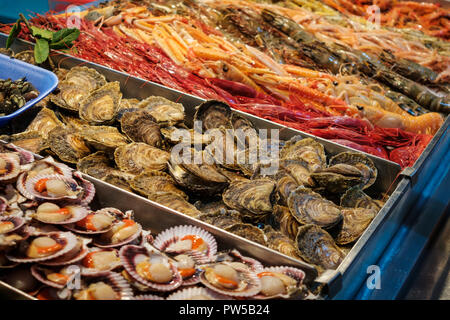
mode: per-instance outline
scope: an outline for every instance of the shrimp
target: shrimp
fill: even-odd
[[[420,115],[421,116],[402,115],[371,106],[366,105],[364,106],[359,106],[360,115],[375,125],[384,128],[399,128],[410,132],[422,134],[435,134],[444,121],[443,117],[438,113],[432,112]]]

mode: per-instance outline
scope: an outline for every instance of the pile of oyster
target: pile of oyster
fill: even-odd
[[[202,300],[243,298],[254,299],[287,298],[302,298],[306,293],[303,283],[305,274],[302,270],[288,266],[266,267],[252,258],[243,256],[236,250],[219,252],[216,240],[210,233],[198,227],[186,225],[174,226],[154,236],[134,219],[131,211],[126,212],[110,207],[93,210],[90,206],[95,196],[95,187],[77,172],[49,157],[35,161],[33,154],[12,145],[1,145],[0,156],[0,279],[40,299],[47,300],[63,299],[96,300],[134,299],[138,300],[173,299],[198,299]]]
[[[129,191],[133,191],[167,207],[216,226],[287,255],[315,265],[322,269],[337,268],[351,245],[359,238],[381,207],[383,202],[373,199],[363,191],[377,180],[377,169],[369,158],[359,153],[346,152],[327,158],[324,147],[314,139],[296,136],[285,142],[273,137],[261,135],[249,120],[232,110],[223,102],[210,100],[197,107],[192,126],[185,120],[184,106],[161,97],[151,96],[142,100],[123,98],[118,82],[109,82],[95,70],[85,67],[75,67],[69,70],[59,69],[55,71],[60,79],[58,90],[54,92],[24,132],[0,137],[16,145],[40,154],[53,156],[87,174]]]

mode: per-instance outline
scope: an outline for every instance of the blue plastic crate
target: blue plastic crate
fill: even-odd
[[[56,87],[58,83],[58,79],[55,74],[45,69],[27,63],[20,60],[14,59],[0,53],[0,78],[5,79],[10,78],[13,80],[17,80],[24,77],[39,91],[39,96],[36,98],[27,102],[23,107],[8,115],[0,117],[0,127],[4,126],[12,119],[31,107],[52,92]]]

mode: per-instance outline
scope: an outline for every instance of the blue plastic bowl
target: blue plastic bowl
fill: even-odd
[[[56,87],[58,83],[58,79],[55,74],[47,70],[31,64],[29,64],[20,60],[14,59],[0,53],[0,79],[6,79],[10,78],[13,80],[17,80],[24,77],[40,92],[38,97],[27,102],[23,107],[8,115],[0,117],[0,127],[6,125],[9,121],[28,109],[52,92]]]

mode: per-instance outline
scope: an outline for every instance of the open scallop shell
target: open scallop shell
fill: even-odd
[[[138,226],[138,231],[134,234],[128,238],[120,242],[113,244],[105,240],[101,235],[95,238],[94,240],[94,244],[99,247],[102,248],[109,248],[122,246],[126,244],[130,243],[135,240],[138,239],[142,232],[142,227],[139,223],[135,222]]]
[[[194,250],[190,250],[186,251],[180,250],[173,250],[169,247],[181,240],[185,236],[190,235],[194,235],[199,237],[207,243],[208,248],[206,252],[201,252],[197,251],[197,253],[201,253],[205,255],[205,259],[203,261],[197,260],[200,263],[206,263],[214,260],[217,252],[217,243],[214,237],[208,232],[202,229],[195,226],[189,225],[183,225],[170,228],[160,233],[156,238],[153,244],[156,248],[162,251],[169,253],[186,253],[189,251],[196,251]],[[196,255],[198,259],[201,256]]]
[[[96,235],[108,232],[109,231],[112,229],[113,224],[111,224],[111,226],[107,228],[100,230],[93,231],[85,229],[79,226],[75,223],[70,223],[72,224],[67,224],[63,225],[65,228],[73,232],[85,235]],[[96,213],[89,213],[86,215],[94,214],[98,214]]]
[[[72,264],[77,263],[83,259],[89,252],[88,244],[93,240],[89,239],[83,238],[78,238],[78,241],[81,241],[80,245],[76,245],[72,250],[63,255],[53,259],[40,262],[40,264],[48,266],[60,266]]]
[[[38,175],[32,178],[27,179],[25,183],[26,194],[23,194],[25,197],[32,196],[31,200],[46,200],[55,201],[60,200],[75,201],[79,201],[83,195],[83,189],[74,179],[68,178],[64,176],[55,174],[49,175],[46,174],[42,175]],[[35,190],[35,184],[42,179],[48,179],[59,180],[64,181],[71,192],[71,195],[59,196],[54,196],[44,193],[39,192]]]
[[[18,176],[21,170],[20,164],[20,160],[19,156],[15,153],[0,153],[0,160],[4,161],[5,165],[5,172],[1,173],[0,176],[0,182],[5,183],[7,183]]]
[[[119,274],[115,272],[110,272],[94,277],[88,277],[84,278],[84,284],[86,288],[92,283],[101,281],[106,283],[112,287],[116,293],[120,294],[120,300],[131,300],[133,297],[133,293],[131,288],[126,280]]]
[[[164,298],[156,295],[147,294],[145,295],[141,295],[135,296],[131,299],[134,300],[165,300]]]
[[[52,238],[59,243],[63,244],[63,248],[57,252],[51,255],[45,257],[37,258],[30,258],[26,256],[24,251],[29,246],[16,249],[11,252],[7,254],[7,258],[13,262],[28,263],[39,262],[56,258],[61,256],[69,252],[75,247],[77,243],[77,239],[75,235],[69,232],[50,232],[45,235]],[[30,238],[34,238],[37,236],[33,236],[27,239],[28,245],[31,243]]]
[[[25,219],[24,219],[20,217],[12,216],[0,216],[0,223],[5,222],[9,222],[13,223],[14,226],[13,229],[9,230],[8,231],[3,233],[1,231],[0,234],[6,234],[11,233],[21,228],[25,223]]]
[[[271,296],[266,296],[260,293],[251,298],[256,299],[263,299],[261,300],[279,298],[287,299],[293,296],[296,292],[300,292],[303,281],[305,277],[305,273],[301,270],[293,267],[283,266],[278,266],[276,267],[271,267],[265,268],[260,272],[268,272],[279,273],[284,274],[292,278],[297,281],[296,288],[291,288],[290,291],[284,294],[280,294]]]
[[[251,297],[255,295],[260,292],[261,288],[261,283],[256,273],[252,271],[247,267],[241,266],[228,262],[222,262],[219,264],[224,264],[229,266],[235,269],[239,273],[240,281],[241,283],[237,289],[233,290],[234,289],[219,288],[210,283],[207,279],[205,275],[207,271],[203,271],[200,276],[200,282],[210,289],[221,294],[234,297]],[[216,263],[207,266],[209,267],[213,267],[218,264]]]
[[[99,270],[94,268],[90,268],[86,267],[82,262],[82,269],[81,274],[84,276],[96,276],[102,274],[106,272],[112,271],[116,269],[122,265],[121,261],[120,260],[116,263],[115,263],[107,269],[103,270]],[[91,248],[89,253],[101,251],[113,251],[116,253],[117,257],[119,257],[118,252],[118,250],[113,248],[102,248],[104,249],[96,248]]]
[[[11,143],[7,144],[6,143],[6,147],[18,153],[18,155],[20,159],[20,165],[23,165],[31,163],[34,161],[34,154],[31,152],[15,145]]]
[[[141,261],[146,258],[151,254],[157,254],[161,255],[160,253],[154,252],[149,253],[146,248],[138,246],[132,245],[128,245],[121,248],[119,252],[119,255],[125,269],[132,278],[140,283],[157,291],[171,291],[179,287],[183,282],[182,278],[175,265],[169,260],[169,262],[173,276],[174,276],[170,282],[165,284],[161,284],[149,281],[141,277],[136,271],[136,265]]]
[[[53,281],[47,279],[45,272],[45,271],[50,269],[51,268],[41,266],[37,264],[34,264],[31,268],[31,273],[36,279],[44,284],[54,288],[61,289],[65,288],[68,282],[69,283],[75,277],[79,274],[74,272],[74,273],[70,275],[66,284],[59,284]],[[55,268],[56,273],[58,269]]]
[[[191,287],[189,288],[181,289],[167,297],[166,300],[232,300],[232,298],[228,296],[223,295],[204,287]]]
[[[93,184],[89,181],[83,178],[82,173],[78,171],[73,171],[73,176],[76,181],[79,181],[79,185],[82,187],[83,191],[83,195],[80,200],[82,204],[87,205],[94,199],[95,193],[95,188]]]
[[[68,208],[71,213],[71,215],[69,219],[59,222],[53,222],[47,221],[42,219],[37,216],[37,211],[33,218],[41,222],[48,224],[62,225],[75,223],[83,219],[88,215],[89,211],[87,208],[79,205],[72,205],[69,203],[65,205],[60,206],[62,207],[60,208]]]

